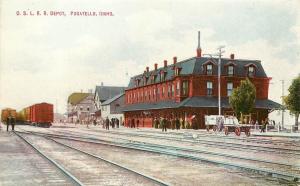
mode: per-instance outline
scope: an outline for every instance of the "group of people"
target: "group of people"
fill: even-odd
[[[120,122],[118,118],[111,118],[110,121],[108,117],[107,116],[104,122],[102,122],[103,129],[105,124],[105,129],[108,130],[109,130],[110,125],[112,128],[119,128],[120,124]]]
[[[164,117],[159,118],[161,119],[155,118],[154,119],[154,128],[162,128],[163,133],[164,132],[167,132],[167,129],[168,127],[174,129],[179,130],[180,128],[180,121],[178,117],[174,118],[176,119],[171,119]]]
[[[7,130],[8,132],[9,128],[9,125],[13,126],[12,127],[12,131],[14,131],[15,124],[16,122],[16,118],[10,115],[9,115],[6,120]]]
[[[188,120],[185,120],[181,118],[177,117],[154,117],[152,121],[153,122],[152,125],[153,128],[161,128],[163,132],[167,132],[167,128],[179,130],[181,128],[187,128],[198,129],[199,127],[199,123],[198,123],[196,118],[194,117]],[[140,118],[136,117],[137,118],[132,118],[127,120],[126,122],[126,126],[130,128],[139,128],[140,125],[144,126],[144,120]]]
[[[129,124],[128,127],[131,128],[137,128],[138,129],[140,124],[140,120],[137,118],[138,119],[131,118],[133,119],[129,120]]]

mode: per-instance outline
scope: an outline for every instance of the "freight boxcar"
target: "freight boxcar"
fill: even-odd
[[[1,122],[6,124],[7,117],[10,115],[16,118],[17,116],[16,110],[11,108],[5,108],[7,109],[3,109],[1,112]]]
[[[49,127],[52,125],[54,116],[53,109],[53,104],[45,103],[38,103],[40,104],[36,104],[29,107],[29,120],[31,124],[31,125],[43,127]]]

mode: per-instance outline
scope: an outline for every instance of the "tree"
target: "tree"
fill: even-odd
[[[298,75],[298,77],[294,79],[288,90],[289,92],[288,96],[285,97],[284,100],[285,105],[290,112],[295,115],[295,130],[298,130],[298,122],[300,111],[300,75]]]
[[[241,114],[250,114],[254,106],[256,97],[256,89],[255,87],[248,78],[246,80],[242,80],[239,87],[235,88],[229,98],[229,103],[231,107],[239,118],[240,118]]]

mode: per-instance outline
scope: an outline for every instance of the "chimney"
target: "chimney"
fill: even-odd
[[[149,72],[149,67],[146,67],[146,72]]]
[[[154,69],[157,70],[158,64],[156,62],[154,65]]]
[[[173,64],[175,65],[177,62],[177,57],[175,55],[173,58]]]
[[[164,60],[164,68],[168,67],[167,66],[167,60]]]
[[[231,54],[230,57],[231,60],[234,60],[234,54]]]
[[[198,31],[198,43],[197,52],[197,56],[199,59],[202,55],[202,50],[200,44],[200,31]]]

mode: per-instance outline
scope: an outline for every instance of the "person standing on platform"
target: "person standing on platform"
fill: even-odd
[[[131,123],[131,128],[135,128],[135,121],[133,117]]]
[[[176,130],[179,130],[180,128],[180,120],[178,118],[177,116],[175,120]]]
[[[139,119],[137,119],[137,130],[139,127]]]
[[[9,128],[9,126],[11,123],[11,116],[10,114],[7,118],[6,122],[7,128],[7,132]]]
[[[106,117],[105,124],[106,130],[109,130],[109,125],[110,121],[109,121],[108,117]]]
[[[120,125],[119,119],[116,118],[116,127],[119,128],[119,123]]]
[[[266,125],[264,120],[262,120],[261,124],[262,124],[260,133],[261,132],[265,132],[265,129]]]
[[[12,131],[14,131],[14,129],[16,121],[15,117],[12,117],[11,119]]]
[[[165,132],[163,131],[167,132],[167,120],[164,118],[162,118],[162,132]]]

